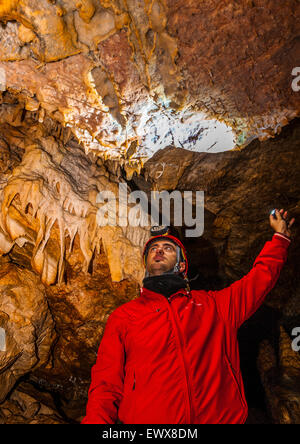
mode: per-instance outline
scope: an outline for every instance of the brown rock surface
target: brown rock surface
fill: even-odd
[[[39,402],[35,399],[28,395],[19,391],[15,390],[8,400],[0,405],[0,424],[63,424],[67,423],[57,414],[57,412]]]
[[[291,349],[291,340],[289,336],[286,332],[283,327],[280,328],[279,357],[276,353],[268,341],[263,341],[260,347],[260,352],[258,358],[258,364],[266,394],[267,401],[274,423],[279,424],[300,424],[300,356]],[[279,366],[277,363],[279,360]]]
[[[27,270],[18,267],[10,263],[2,264],[0,272],[0,314],[1,336],[0,365],[0,402],[2,402],[20,377],[48,363],[51,357],[51,352],[56,336],[54,329],[54,323],[46,301],[44,285],[40,283],[39,277]]]

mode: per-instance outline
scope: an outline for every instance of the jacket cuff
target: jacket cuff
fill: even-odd
[[[278,240],[278,238],[288,241],[289,245],[291,242],[291,238],[288,236],[282,233],[277,232],[273,235],[273,239],[275,236]]]

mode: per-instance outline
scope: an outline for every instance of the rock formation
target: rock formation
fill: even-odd
[[[263,384],[265,388],[266,392],[268,406],[271,412],[273,420],[277,424],[299,424],[300,414],[300,356],[292,350],[290,344],[290,338],[282,326],[280,330],[279,355],[278,359],[272,347],[268,341],[263,341],[261,345],[258,364],[262,375]],[[276,361],[279,360],[279,366]]]
[[[137,202],[127,201],[131,192],[143,192],[150,199],[153,191],[205,191],[204,234],[197,238],[184,238],[185,227],[178,228],[189,252],[192,288],[222,288],[247,273],[260,250],[272,234],[268,221],[269,212],[274,206],[287,209],[292,217],[300,221],[300,147],[299,98],[294,73],[298,64],[300,3],[296,0],[281,3],[271,0],[240,1],[192,0],[6,0],[0,2],[0,406],[0,423],[78,423],[85,410],[90,374],[108,315],[118,306],[136,297],[144,275],[141,253],[150,228],[128,223],[139,214]],[[299,226],[296,222],[288,261],[278,282],[260,311],[240,331],[242,367],[253,422],[299,423],[299,356],[289,348],[292,328],[300,326]],[[101,217],[107,192],[115,196],[115,215],[105,226]]]
[[[0,315],[2,343],[0,354],[0,403],[4,400],[20,377],[42,366],[51,368],[51,350],[56,336],[52,317],[48,306],[44,287],[37,276],[28,270],[9,263],[2,263],[0,275],[0,290],[1,294],[0,305]]]

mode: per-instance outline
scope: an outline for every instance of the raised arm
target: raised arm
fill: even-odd
[[[103,336],[99,347],[96,364],[92,368],[91,384],[89,390],[88,401],[86,411],[86,415],[81,423],[84,424],[116,424],[118,413],[118,409],[123,392],[125,354],[123,338],[122,323],[118,315],[114,312],[110,316],[107,321]]]
[[[287,258],[288,248],[291,242],[290,237],[290,229],[295,220],[293,219],[288,223],[286,219],[287,212],[276,210],[276,218],[270,214],[270,224],[276,232],[273,236],[272,240],[267,242],[256,259],[251,270],[248,274],[225,289],[218,291],[210,291],[209,294],[214,298],[221,317],[227,322],[231,323],[233,327],[237,328],[257,310],[264,300],[266,296],[272,289],[275,285],[279,277],[281,271]]]

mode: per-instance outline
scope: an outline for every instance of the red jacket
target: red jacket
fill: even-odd
[[[125,424],[237,424],[245,422],[248,413],[240,367],[237,334],[238,328],[257,310],[276,283],[287,257],[287,252],[290,240],[275,232],[272,241],[268,241],[255,261],[252,269],[248,274],[228,287],[218,291],[193,291],[180,290],[168,299],[162,295],[143,288],[138,298],[117,308],[109,317],[99,349],[96,363],[92,369],[92,377],[86,414],[82,424],[112,424],[120,421]]]

